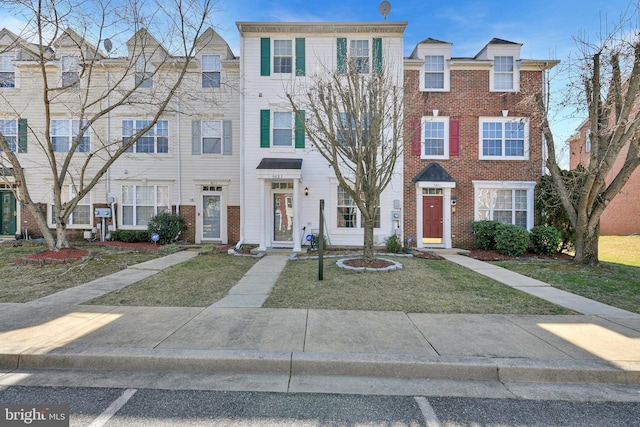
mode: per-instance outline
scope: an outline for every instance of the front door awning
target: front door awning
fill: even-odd
[[[257,178],[262,179],[274,180],[281,179],[301,179],[301,175],[302,159],[288,158],[263,158],[260,162],[256,169]]]

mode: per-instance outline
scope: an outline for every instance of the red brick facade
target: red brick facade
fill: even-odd
[[[453,247],[469,248],[476,244],[470,228],[474,219],[474,193],[473,180],[499,181],[537,181],[542,173],[542,138],[539,118],[524,101],[526,97],[543,89],[543,71],[520,71],[520,92],[489,92],[489,70],[454,70],[450,71],[450,90],[446,92],[419,92],[420,70],[405,70],[405,122],[404,171],[404,223],[405,237],[412,236],[414,244],[417,238],[416,209],[416,184],[411,180],[430,163],[437,162],[455,181],[455,187],[451,191],[451,197],[456,199],[455,212],[451,212],[451,237]],[[508,117],[529,117],[529,160],[479,160],[479,117],[502,117],[502,110],[509,110]],[[412,154],[412,142],[415,132],[413,123],[425,116],[432,116],[434,108],[439,110],[439,115],[460,122],[459,154],[448,159],[427,160]]]
[[[240,239],[241,232],[240,231],[240,206],[227,206],[227,225],[228,243],[233,244],[237,243]]]

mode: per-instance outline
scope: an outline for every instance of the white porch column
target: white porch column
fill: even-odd
[[[266,238],[267,222],[270,215],[266,209],[266,183],[264,179],[259,179],[260,185],[260,204],[259,212],[256,213],[259,218],[259,245],[258,250],[266,251]]]
[[[300,179],[293,179],[293,209],[294,213],[293,218],[293,252],[300,252],[301,250],[300,214]]]

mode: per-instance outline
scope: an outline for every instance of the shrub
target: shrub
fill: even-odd
[[[501,224],[496,228],[495,241],[495,248],[502,254],[515,257],[520,255],[525,252],[526,252],[529,241],[529,232],[525,229],[519,226],[511,224]]]
[[[167,212],[161,212],[161,213],[151,218],[149,221],[147,230],[149,235],[156,233],[160,236],[158,243],[163,244],[170,244],[177,240],[184,226],[185,219],[176,214]]]
[[[497,230],[497,227],[502,224],[495,220],[483,220],[481,221],[474,221],[472,224],[472,232],[474,233],[476,241],[479,245],[481,249],[485,250],[489,250],[496,249],[496,243],[495,239]]]
[[[550,226],[536,226],[531,229],[530,239],[533,251],[538,254],[551,256],[558,252],[561,244],[562,236],[561,232],[557,228]]]
[[[394,234],[388,238],[386,242],[386,250],[389,252],[394,253],[398,253],[402,252],[403,248],[402,242],[401,242],[399,237],[395,234]]]
[[[148,231],[144,230],[125,230],[119,229],[111,232],[112,239],[115,240],[129,243],[148,242],[150,241],[150,237]]]

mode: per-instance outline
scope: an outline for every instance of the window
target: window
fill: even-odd
[[[358,125],[355,117],[351,114],[344,112],[340,112],[340,126],[338,129],[338,133],[337,137],[338,141],[341,145],[352,145],[356,146],[360,143],[364,146],[370,137],[370,131],[369,114],[362,114],[360,122],[361,131],[358,131]]]
[[[349,59],[352,70],[358,73],[370,73],[369,41],[370,40],[351,40],[350,45]]]
[[[588,154],[591,150],[591,129],[587,129],[586,134],[585,145],[585,149]]]
[[[124,185],[122,188],[122,226],[135,226],[146,227],[150,219],[154,216],[162,212],[171,212],[171,206],[169,202],[169,187],[161,185]]]
[[[90,197],[85,196],[84,198],[79,201],[74,210],[69,217],[67,224],[71,226],[78,225],[92,225],[92,219],[91,214],[92,210]],[[66,185],[61,188],[61,203],[68,203],[72,198],[78,196],[73,185]],[[50,204],[50,222],[52,225],[56,224],[56,213],[54,208],[53,199]],[[53,195],[53,186],[51,186],[51,195]]]
[[[0,55],[0,87],[5,87],[9,88],[15,87],[15,63],[14,65],[15,56],[4,55]]]
[[[493,90],[498,91],[510,91],[514,90],[514,56],[494,56]]]
[[[168,121],[164,120],[158,120],[157,123],[141,136],[138,139],[132,146],[127,149],[127,152],[144,153],[168,153]],[[122,133],[123,145],[128,145],[134,135],[138,133],[152,122],[151,120],[122,120]]]
[[[362,220],[360,212],[356,206],[355,202],[351,196],[341,186],[337,186],[337,228],[361,228],[365,225]],[[380,208],[377,208],[376,213],[374,228],[380,228]]]
[[[509,159],[518,160],[527,160],[529,155],[529,123],[527,119],[523,118],[506,119],[496,118],[480,118],[480,159],[491,160]]]
[[[136,60],[135,69],[136,67],[135,79],[135,83],[136,87],[145,88],[153,88],[153,71],[151,63],[149,59],[142,55],[140,55]]]
[[[422,120],[422,136],[421,134],[422,145],[421,158],[448,158],[449,154],[449,120],[445,117],[424,117]]]
[[[74,56],[61,56],[62,78],[62,87],[75,86],[79,79],[79,72],[78,57]]]
[[[0,132],[5,138],[8,144],[11,148],[11,151],[16,152],[17,148],[18,134],[18,125],[17,120],[0,120]]]
[[[274,112],[273,129],[273,147],[291,147],[293,139],[293,126],[292,113],[288,112]]]
[[[79,129],[81,125],[79,120],[71,120],[65,119],[63,120],[51,120],[51,143],[54,152],[69,152],[70,148],[78,136]],[[90,152],[90,145],[91,129],[87,127],[83,135],[76,148],[75,152]],[[82,127],[86,126],[86,120],[82,120]]]
[[[210,55],[202,54],[202,88],[219,88],[221,85],[221,62],[220,55]]]
[[[202,153],[222,154],[222,121],[202,121]]]
[[[293,58],[292,55],[292,40],[274,40],[273,68],[273,73],[292,73]]]
[[[483,188],[477,190],[478,204],[477,216],[479,220],[496,220],[502,223],[509,224],[515,224],[528,230],[529,197],[528,192],[533,190],[519,189],[495,189]]]
[[[425,60],[424,85],[425,89],[445,89],[444,55],[426,55]]]

